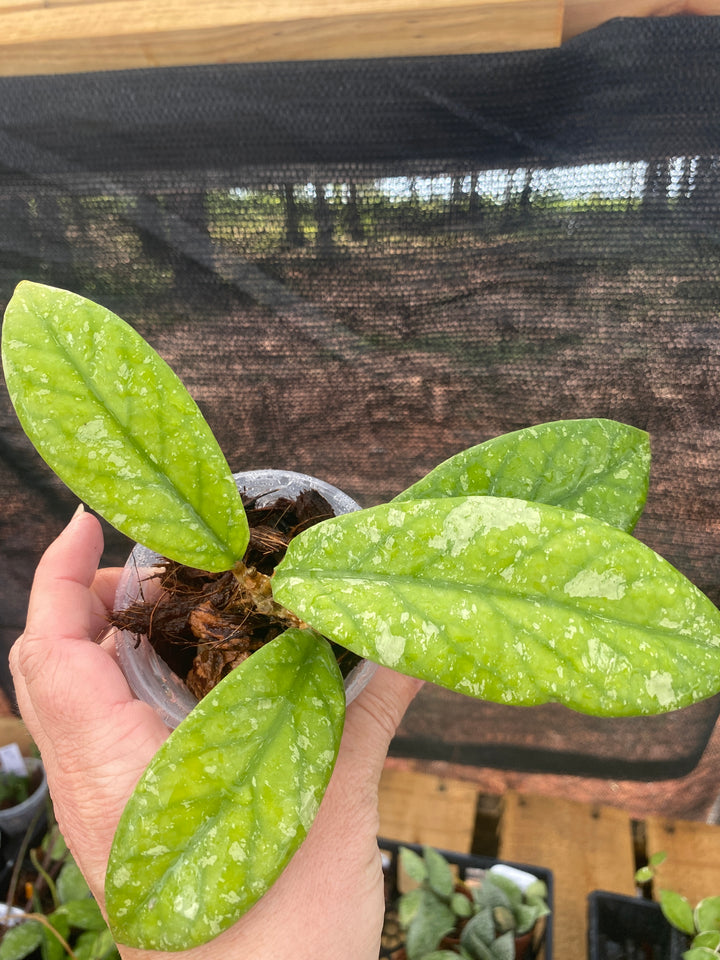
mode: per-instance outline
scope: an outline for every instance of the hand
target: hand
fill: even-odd
[[[42,557],[35,576],[25,631],[13,647],[10,659],[20,711],[41,752],[60,828],[101,907],[106,865],[117,821],[139,777],[169,732],[152,708],[135,699],[115,659],[113,637],[101,639],[107,632],[106,614],[112,606],[119,570],[96,570],[103,547],[101,528],[94,516],[80,511]],[[171,957],[199,960],[280,960],[291,954],[298,960],[377,960],[383,913],[383,884],[376,838],[378,829],[377,788],[389,741],[421,683],[380,667],[368,686],[348,708],[344,733],[335,771],[315,822],[303,845],[273,887],[244,917],[208,945],[179,953],[164,954],[119,947],[125,960]]]

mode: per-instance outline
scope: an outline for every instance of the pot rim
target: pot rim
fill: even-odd
[[[134,695],[154,708],[166,725],[174,730],[198,702],[181,678],[159,657],[145,636],[141,637],[139,643],[133,633],[117,630],[115,639],[118,662]],[[257,499],[261,506],[285,496],[295,496],[303,490],[314,488],[326,498],[337,515],[353,512],[362,508],[354,499],[335,486],[310,475],[287,470],[260,469],[233,473],[238,489]],[[137,543],[127,560],[117,588],[114,607],[121,610],[140,595],[140,573],[153,568],[160,555]],[[345,678],[346,700],[348,704],[364,689],[378,667],[374,662],[363,660]]]

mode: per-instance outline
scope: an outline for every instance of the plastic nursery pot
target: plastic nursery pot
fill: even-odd
[[[14,837],[25,833],[32,822],[41,816],[48,790],[45,769],[40,759],[33,757],[26,757],[24,759],[30,778],[38,771],[41,775],[40,781],[28,798],[20,803],[0,810],[0,830],[9,836]]]
[[[152,706],[169,727],[176,728],[198,701],[179,676],[159,657],[146,637],[139,638],[126,631],[118,631],[116,645],[119,663],[135,696]],[[245,495],[256,498],[259,506],[270,505],[279,499],[295,497],[304,490],[314,489],[326,499],[337,516],[360,509],[359,505],[349,496],[334,486],[311,476],[290,471],[270,470],[257,470],[233,474],[238,488]],[[141,597],[142,581],[160,560],[159,555],[137,544],[127,561],[117,589],[115,604],[116,609],[122,609]],[[375,671],[377,665],[363,660],[345,678],[346,699],[349,704],[366,685]]]
[[[516,960],[553,960],[553,932],[554,890],[552,871],[545,867],[500,861],[495,858],[440,849],[440,853],[457,871],[459,879],[466,882],[481,877],[486,871],[493,870],[503,874],[524,888],[534,879],[544,880],[547,890],[547,902],[550,912],[535,929],[515,939]],[[402,842],[380,837],[377,842],[382,856],[385,881],[386,917],[395,910],[395,905],[400,892],[398,884],[399,852],[401,847],[406,847],[421,855],[423,850],[422,845],[409,842]],[[387,943],[381,943],[380,960],[408,960],[403,944],[404,938],[400,933],[400,943],[396,942],[397,937],[394,930]],[[450,938],[445,938],[446,948],[455,946]]]
[[[593,891],[588,898],[588,960],[615,960],[619,957],[651,957],[655,960],[681,960],[684,951],[688,949],[688,940],[682,933],[670,925],[663,915],[658,903],[638,897],[634,897],[603,891]]]

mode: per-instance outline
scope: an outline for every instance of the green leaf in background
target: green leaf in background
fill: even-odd
[[[484,495],[516,498],[547,503],[587,514],[630,532],[643,510],[648,491],[650,460],[648,433],[630,426],[603,418],[552,422],[505,434],[462,452],[444,462],[396,498],[394,502],[427,498]]]
[[[477,912],[463,928],[460,940],[462,945],[472,953],[477,950],[479,944],[490,945],[495,937],[495,927],[492,910],[488,908],[483,908]]]
[[[111,929],[118,943],[154,950],[180,950],[206,942],[235,921],[272,885],[304,838],[314,818],[334,766],[343,726],[345,697],[342,679],[329,643],[309,630],[289,629],[234,669],[180,724],[153,759],[126,806],[115,835],[106,880],[106,899]]]
[[[453,931],[457,920],[451,909],[425,889],[421,891],[422,904],[407,931],[406,942],[406,949],[408,960],[417,960],[432,951],[437,949],[443,937]]]
[[[38,921],[26,921],[9,928],[4,932],[0,946],[0,960],[22,960],[40,946],[43,940],[44,928]]]
[[[56,911],[46,918],[53,929],[43,927],[43,937],[42,950],[43,960],[67,960],[67,952],[62,941],[67,943],[70,935],[70,925],[66,916]],[[58,937],[53,931],[57,931]]]
[[[363,657],[466,694],[502,703],[533,704],[556,701],[580,711],[602,715],[652,714],[672,710],[714,694],[720,689],[720,613],[700,591],[653,551],[623,531],[589,517],[539,503],[492,497],[472,497],[422,500],[388,504],[326,521],[297,535],[274,574],[274,598],[325,635]]]
[[[459,917],[469,917],[473,911],[473,906],[471,902],[465,894],[459,892],[452,895],[450,901],[450,906],[454,913]]]
[[[426,846],[423,850],[423,855],[428,871],[428,882],[432,890],[441,897],[449,899],[453,892],[455,884],[455,879],[448,863],[442,855],[432,847]]]
[[[425,900],[424,888],[420,887],[416,887],[402,895],[397,902],[398,920],[402,927],[406,927],[410,924]]]
[[[695,947],[705,947],[716,951],[720,951],[720,931],[716,930],[705,930],[693,937],[692,946]]]
[[[110,931],[106,928],[99,932],[86,932],[80,935],[74,947],[76,960],[121,960]]]
[[[89,895],[86,899],[78,900],[71,900],[66,902],[51,915],[51,919],[57,916],[63,916],[67,921],[70,927],[76,929],[97,932],[106,929],[106,924],[97,902]]]
[[[421,884],[428,878],[428,870],[424,859],[415,851],[406,847],[399,848],[399,859],[401,868],[417,883]]]
[[[507,932],[495,940],[492,944],[490,949],[493,960],[514,960],[515,956],[515,947],[514,936],[512,932]]]
[[[693,946],[682,954],[683,960],[717,960],[718,955],[714,949],[704,946]]]
[[[710,896],[703,899],[696,905],[694,913],[695,927],[700,931],[720,931],[720,896]]]
[[[68,858],[62,868],[58,877],[56,886],[59,899],[62,904],[77,900],[81,900],[89,896],[90,892],[86,880],[72,857],[68,853]]]
[[[695,930],[692,906],[686,898],[674,891],[661,889],[659,893],[659,900],[662,911],[668,921],[674,926],[686,934],[693,935]]]
[[[22,426],[42,457],[75,494],[116,528],[151,549],[180,562],[210,571],[229,569],[244,553],[249,537],[245,512],[226,461],[205,419],[176,375],[139,334],[109,310],[73,293],[25,281],[18,286],[6,310],[2,338],[2,360],[9,392]]]

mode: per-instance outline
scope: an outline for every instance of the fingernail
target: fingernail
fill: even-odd
[[[80,516],[84,514],[85,510],[84,505],[81,501],[77,507],[71,519],[73,520]]]

